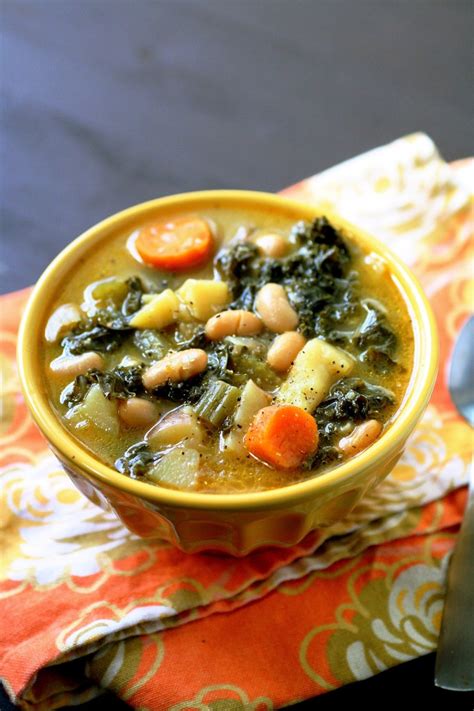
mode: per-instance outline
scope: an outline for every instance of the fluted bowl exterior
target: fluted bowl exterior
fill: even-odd
[[[241,556],[263,546],[292,546],[312,530],[328,526],[344,518],[366,492],[372,489],[392,470],[402,453],[407,439],[415,427],[428,403],[435,381],[438,357],[438,339],[432,312],[420,286],[408,268],[379,241],[327,210],[270,194],[245,191],[206,191],[166,197],[140,204],[110,217],[90,229],[65,248],[44,272],[33,291],[22,319],[18,347],[19,372],[25,399],[34,418],[65,470],[79,490],[97,505],[114,511],[128,528],[138,536],[163,538],[186,552],[215,551]],[[365,451],[331,470],[299,483],[268,491],[233,494],[208,494],[167,489],[122,475],[98,459],[64,427],[48,399],[41,351],[44,327],[57,286],[73,269],[78,259],[86,257],[98,242],[137,226],[170,211],[202,211],[215,206],[262,210],[290,216],[295,219],[310,219],[323,214],[369,250],[378,253],[388,264],[406,301],[413,328],[415,342],[413,371],[405,397],[395,420],[377,441]]]

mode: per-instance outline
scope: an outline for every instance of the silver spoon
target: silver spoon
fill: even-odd
[[[474,690],[474,468],[471,461],[468,501],[459,535],[449,568],[446,596],[435,668],[435,684],[441,688],[459,691]],[[450,368],[448,386],[452,399],[461,416],[465,418],[470,425],[474,427],[474,365],[472,356],[474,351],[474,317],[471,317],[462,329],[455,346]]]

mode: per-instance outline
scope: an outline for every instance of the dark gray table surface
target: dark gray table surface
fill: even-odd
[[[32,284],[53,256],[82,230],[116,210],[156,196],[195,189],[234,187],[275,191],[353,155],[419,129],[430,134],[448,160],[472,154],[472,59],[473,5],[471,1],[403,0],[196,0],[59,0],[27,2],[3,0],[0,6],[2,32],[1,185],[2,200],[0,273],[2,292]],[[433,654],[305,704],[305,708],[331,709],[359,702],[409,699],[416,687],[428,703],[447,702],[454,708],[472,708],[467,697],[437,690],[432,686]],[[121,704],[103,700],[87,708],[122,708]]]
[[[325,0],[128,0],[61,0],[26,2],[2,0],[1,7],[3,34],[0,49],[2,60],[2,190],[1,287],[4,292],[33,283],[47,263],[67,242],[98,220],[119,209],[155,196],[194,189],[233,187],[274,191],[353,155],[418,129],[430,133],[447,159],[465,157],[472,149],[471,119],[473,106],[471,60],[472,2],[426,0]]]

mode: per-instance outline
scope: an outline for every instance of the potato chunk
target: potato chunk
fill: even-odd
[[[144,329],[160,329],[164,328],[177,320],[179,309],[179,299],[171,289],[167,289],[156,295],[137,312],[130,321],[130,325],[135,328]]]
[[[199,467],[200,459],[199,454],[195,449],[191,449],[179,447],[166,454],[153,466],[147,472],[147,477],[156,483],[168,485],[181,489],[195,489],[198,482]]]
[[[70,410],[68,412],[65,417],[74,423],[75,427],[79,429],[86,428],[96,428],[105,432],[113,436],[118,436],[119,424],[116,403],[106,398],[98,384],[90,388],[83,402]]]
[[[342,377],[349,375],[354,366],[354,359],[346,352],[318,338],[314,338],[307,343],[297,356],[285,382],[283,383],[277,396],[277,401],[291,404],[302,408],[309,412],[313,412],[327,394],[332,384]]]
[[[239,405],[236,410],[233,421],[233,426],[228,435],[226,435],[224,442],[226,449],[238,454],[245,454],[246,451],[243,445],[243,437],[247,430],[255,414],[261,409],[269,405],[271,401],[271,396],[255,384],[253,380],[248,380],[243,389]]]
[[[158,449],[183,442],[190,446],[198,446],[202,441],[203,435],[203,431],[194,412],[188,407],[184,407],[173,411],[163,417],[146,435],[146,440],[153,449]]]
[[[231,295],[226,282],[213,280],[197,279],[187,279],[176,292],[177,295],[193,318],[200,321],[206,321],[225,307],[231,300]]]

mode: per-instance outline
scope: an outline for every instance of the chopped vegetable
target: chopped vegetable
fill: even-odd
[[[162,455],[162,452],[155,452],[150,449],[147,442],[142,441],[132,445],[125,451],[123,455],[115,461],[115,468],[120,472],[134,478],[139,478],[143,476],[153,464],[157,462]]]
[[[240,393],[239,389],[220,380],[216,380],[210,383],[209,389],[205,391],[199,400],[193,407],[196,414],[211,426],[216,427],[220,426],[226,418],[233,414]]]
[[[99,309],[94,311],[93,315],[81,321],[62,339],[61,344],[65,354],[79,355],[87,351],[97,351],[103,353],[111,353],[120,348],[132,333],[132,328],[127,320],[133,311],[140,307],[143,289],[143,285],[137,276],[120,283],[126,286],[128,290],[122,303],[118,305],[114,302],[109,302]]]
[[[124,342],[129,334],[129,329],[128,325],[124,324],[112,327],[98,324],[97,313],[94,319],[89,319],[82,321],[66,336],[61,340],[61,345],[65,354],[72,355],[79,355],[83,353],[91,351],[105,353],[111,353],[119,348]]]
[[[166,270],[177,271],[191,268],[203,263],[210,257],[213,246],[213,241],[210,227],[204,219],[197,217],[181,217],[165,223],[153,223],[140,229],[135,245],[138,252],[145,262],[155,267]]]
[[[303,409],[290,405],[271,405],[260,410],[254,418],[244,438],[244,444],[250,453],[274,467],[281,469],[292,469],[300,466],[307,457],[314,453],[318,445],[318,431],[315,419]]]
[[[331,345],[320,339],[316,338],[309,341],[298,354],[289,372],[287,379],[281,387],[277,397],[278,401],[288,403],[302,408],[312,413],[329,391],[330,385],[341,377],[350,373],[355,363],[352,357],[343,351]]]
[[[66,414],[66,418],[75,424],[75,426],[80,429],[84,427],[95,427],[113,436],[117,436],[119,429],[117,410],[115,403],[107,399],[103,393],[99,385],[93,385],[89,390],[83,402],[72,409]]]
[[[134,328],[145,329],[153,328],[158,330],[164,328],[177,320],[179,312],[179,299],[171,289],[167,289],[157,295],[137,312],[130,321],[130,325]]]
[[[109,278],[100,280],[92,283],[87,286],[84,292],[84,303],[83,307],[91,316],[96,311],[111,306],[115,308],[120,307],[129,291],[127,283],[124,279],[119,279],[114,276]]]
[[[202,279],[187,279],[183,284],[176,292],[184,307],[187,313],[193,318],[200,321],[206,321],[224,308],[231,300],[231,296],[230,291],[226,283],[222,281]]]
[[[146,439],[152,449],[157,449],[176,444],[186,441],[187,446],[197,446],[202,443],[203,435],[202,428],[198,421],[196,415],[190,407],[184,407],[172,411],[165,415],[146,435]]]
[[[366,311],[366,316],[354,335],[354,340],[358,348],[363,351],[360,356],[361,360],[370,362],[378,371],[383,373],[388,371],[394,364],[394,354],[398,340],[392,330],[388,327],[386,317],[372,300],[364,300],[363,305]]]
[[[257,412],[270,404],[271,400],[271,396],[259,387],[250,379],[243,388],[240,401],[235,413],[233,424],[237,427],[246,430],[254,416]]]
[[[230,345],[230,354],[231,368],[233,372],[231,382],[236,385],[244,385],[250,377],[259,387],[266,389],[274,389],[280,384],[281,378],[266,366],[266,345],[262,342],[255,341],[253,345],[242,343],[251,339],[235,339],[226,338],[226,342]]]
[[[158,462],[150,467],[146,472],[146,476],[153,481],[160,484],[167,484],[182,489],[191,489],[196,488],[199,469],[200,458],[198,453],[195,449],[185,448],[183,447],[174,449],[160,458]]]
[[[135,396],[139,396],[145,393],[145,389],[142,380],[142,374],[143,370],[142,366],[119,366],[109,371],[102,371],[95,369],[89,370],[86,374],[80,375],[62,391],[60,399],[61,403],[71,407],[83,401],[92,387],[97,385],[107,398],[127,399]]]
[[[233,451],[237,453],[242,453],[243,449],[243,437],[256,413],[261,409],[269,405],[271,401],[271,396],[255,384],[252,380],[248,380],[242,392],[240,401],[234,415],[233,422],[231,430],[225,439],[225,448]]]
[[[171,347],[169,340],[165,335],[152,329],[136,330],[133,336],[133,343],[139,351],[144,361],[148,364],[162,358],[167,354]]]
[[[388,407],[395,403],[395,397],[393,392],[381,386],[366,382],[360,378],[344,378],[336,382],[331,388],[327,396],[320,404],[315,413],[320,429],[323,424],[345,422],[349,419],[358,422],[368,418],[376,418]]]

